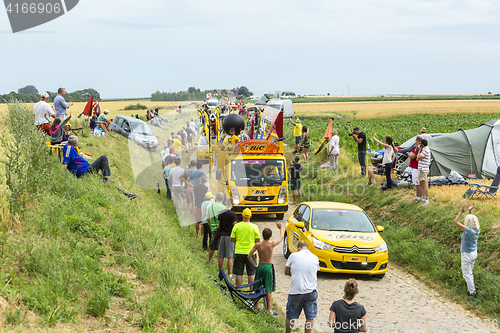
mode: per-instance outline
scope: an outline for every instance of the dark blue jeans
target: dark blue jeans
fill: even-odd
[[[361,175],[364,176],[366,175],[366,165],[365,161],[366,157],[366,151],[358,151],[358,160],[361,167]]]

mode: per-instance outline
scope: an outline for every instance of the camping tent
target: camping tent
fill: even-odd
[[[264,96],[260,97],[258,101],[254,104],[257,105],[266,105],[269,99]]]
[[[474,129],[466,130],[460,130],[454,133],[445,134],[428,139],[432,157],[429,176],[448,176],[453,169],[465,178],[469,178],[469,175],[475,175],[476,178],[493,178],[496,174],[498,166],[500,166],[500,120],[491,120]],[[409,160],[407,160],[404,166],[405,167]]]

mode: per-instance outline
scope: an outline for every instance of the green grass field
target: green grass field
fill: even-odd
[[[397,263],[402,267],[445,295],[472,309],[497,319],[500,312],[500,260],[499,248],[500,244],[500,207],[495,200],[465,200],[461,197],[468,187],[464,185],[430,187],[429,191],[430,205],[423,207],[412,202],[415,195],[414,189],[395,189],[382,192],[379,186],[366,187],[367,178],[359,178],[360,169],[357,160],[357,145],[348,135],[354,126],[360,127],[367,135],[368,141],[372,149],[382,149],[371,138],[374,132],[381,138],[385,135],[391,135],[401,143],[418,133],[423,124],[432,132],[454,132],[460,128],[465,129],[475,128],[484,122],[493,119],[500,119],[500,115],[471,114],[463,115],[402,116],[384,119],[361,119],[354,122],[343,120],[333,122],[339,131],[341,152],[339,160],[339,173],[332,174],[329,168],[316,170],[322,163],[327,162],[326,149],[314,157],[314,152],[309,153],[310,161],[303,170],[302,187],[305,201],[334,201],[350,203],[358,205],[366,211],[374,223],[386,227],[382,236],[388,242],[390,260]],[[481,232],[478,242],[479,256],[474,269],[474,277],[479,290],[478,296],[472,300],[467,297],[466,286],[461,273],[460,252],[460,233],[453,221],[463,203],[470,205],[474,201],[476,205],[474,213],[478,216],[481,226]],[[303,125],[310,126],[311,144],[311,151],[319,147],[329,120],[302,117]],[[292,147],[293,125],[286,125],[285,134],[287,146]],[[291,149],[288,150],[287,159],[292,158]],[[490,184],[492,180],[483,180],[483,184]],[[379,175],[376,182],[382,183]],[[368,160],[366,166],[371,167]]]
[[[284,316],[256,315],[240,309],[227,299],[213,282],[218,272],[216,265],[206,263],[206,252],[202,251],[200,239],[194,238],[194,226],[180,228],[173,204],[154,190],[142,189],[136,185],[130,160],[128,140],[120,136],[108,137],[83,136],[79,145],[82,151],[95,157],[104,154],[109,158],[114,185],[140,196],[131,202],[111,185],[94,176],[78,179],[66,172],[62,173],[55,154],[49,159],[45,145],[45,138],[37,137],[38,132],[33,132],[32,141],[26,142],[21,135],[20,161],[44,160],[44,170],[32,166],[26,179],[31,179],[31,174],[44,174],[36,189],[21,179],[12,179],[20,188],[10,200],[12,213],[9,219],[2,215],[0,237],[1,259],[0,282],[0,295],[9,306],[2,323],[2,328],[22,331],[36,329],[75,331],[89,330],[195,332],[280,332],[284,326]],[[17,107],[15,111],[21,124],[31,117],[30,110]],[[23,172],[29,169],[22,163],[14,164]],[[161,180],[161,166],[158,165],[157,175]],[[37,141],[42,150],[32,146]],[[26,156],[25,151],[37,156]],[[5,152],[0,157],[5,161]]]

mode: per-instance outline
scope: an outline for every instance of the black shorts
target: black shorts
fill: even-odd
[[[252,276],[255,275],[255,269],[252,265],[248,259],[248,255],[242,254],[234,254],[233,273],[235,275],[243,275],[246,266],[246,271],[248,276]]]
[[[375,170],[377,175],[384,175],[385,173],[385,167],[380,167],[376,169],[373,170]]]
[[[296,191],[300,191],[301,187],[301,180],[300,178],[298,179],[290,179],[291,190],[293,191],[298,190]]]
[[[218,251],[218,249],[220,241],[220,235],[217,229],[212,231],[212,236],[211,240],[209,244],[209,250],[216,251]]]

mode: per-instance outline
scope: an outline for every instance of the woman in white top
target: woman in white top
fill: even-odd
[[[391,175],[394,164],[395,159],[397,150],[394,145],[392,137],[388,136],[384,136],[384,143],[380,141],[376,138],[376,132],[373,136],[374,140],[385,148],[382,163],[384,167],[387,181],[387,188],[392,188],[393,184],[392,183],[392,179]],[[372,176],[375,178],[375,175]]]

